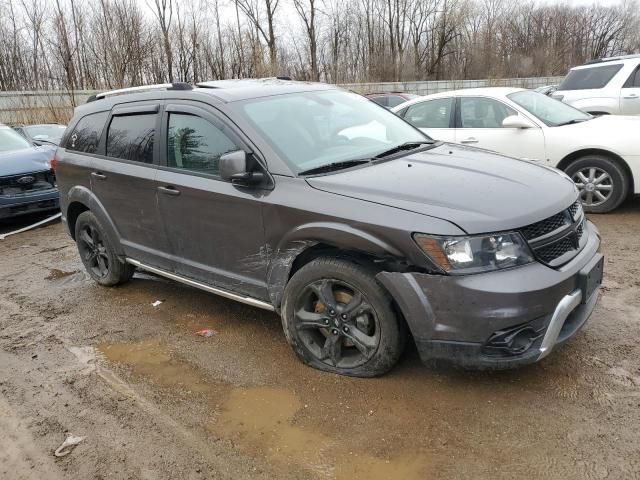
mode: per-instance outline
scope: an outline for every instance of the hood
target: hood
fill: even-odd
[[[306,179],[311,186],[320,190],[382,204],[449,221],[471,234],[508,230],[525,226],[553,215],[570,206],[577,199],[577,189],[571,180],[558,170],[478,149],[448,144],[443,144],[430,150],[413,154],[401,158],[342,172]]]
[[[51,146],[43,146],[41,147],[35,147],[5,152],[0,152],[0,177],[23,174],[39,171],[50,170],[50,161],[53,157],[55,153],[55,147]]]

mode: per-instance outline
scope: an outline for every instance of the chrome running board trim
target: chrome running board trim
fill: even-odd
[[[271,311],[275,311],[275,309],[272,305],[254,298],[242,296],[195,281],[145,264],[130,258],[126,258],[126,262],[139,268],[156,274],[182,283],[211,293],[249,305]]]
[[[562,328],[567,318],[571,313],[580,303],[582,299],[582,291],[578,289],[567,295],[558,303],[548,327],[539,350],[540,350],[539,360],[547,356],[551,351],[556,343]]]

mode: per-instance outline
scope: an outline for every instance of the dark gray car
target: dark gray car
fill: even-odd
[[[392,113],[358,95],[329,86],[268,79],[208,82],[193,88],[183,84],[149,87],[147,92],[109,92],[78,108],[58,151],[58,175],[63,215],[88,271],[99,284],[110,286],[127,281],[138,267],[235,300],[280,313],[287,340],[302,361],[317,368],[346,375],[371,376],[384,373],[398,361],[408,337],[415,341],[423,361],[444,360],[468,367],[502,368],[534,362],[579,331],[595,307],[602,275],[599,233],[583,214],[574,182],[557,170],[479,150],[435,142]]]

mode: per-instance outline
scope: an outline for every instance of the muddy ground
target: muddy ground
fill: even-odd
[[[299,363],[287,346],[277,316],[174,283],[140,273],[131,282],[113,290],[94,285],[84,273],[74,245],[58,223],[0,241],[0,478],[5,479],[232,479],[482,479],[487,478],[628,479],[640,477],[640,199],[609,215],[591,217],[603,234],[606,273],[601,300],[589,323],[572,341],[539,364],[507,372],[483,373],[423,368],[411,347],[397,368],[382,378],[365,380],[340,377],[315,371]],[[68,432],[87,438],[68,455],[59,459],[52,455]],[[204,328],[215,328],[217,335],[205,339],[193,333]],[[0,232],[14,227],[4,222]]]

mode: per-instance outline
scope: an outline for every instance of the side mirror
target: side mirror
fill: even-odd
[[[502,127],[506,128],[510,128],[525,129],[532,128],[533,126],[527,119],[519,115],[512,115],[505,118],[502,123]]]
[[[263,182],[265,177],[262,172],[258,172],[250,171],[248,167],[248,161],[247,154],[244,150],[239,150],[224,154],[220,157],[219,166],[220,175],[223,180],[230,181],[232,184],[240,186],[251,186],[259,184]]]

